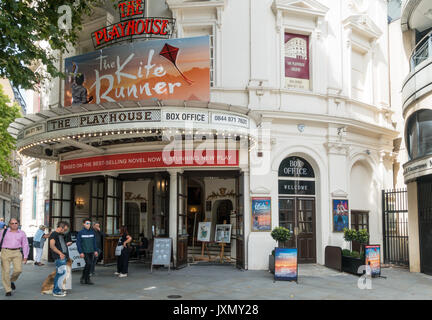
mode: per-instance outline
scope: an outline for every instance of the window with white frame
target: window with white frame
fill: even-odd
[[[351,54],[351,74],[352,98],[361,101],[367,102],[369,95],[368,85],[369,81],[368,76],[368,57],[367,53],[354,47],[353,46]]]

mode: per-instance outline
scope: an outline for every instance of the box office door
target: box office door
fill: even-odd
[[[296,235],[296,239],[299,255],[299,263],[316,263],[316,238],[315,215],[315,198],[297,198],[296,209],[296,218],[297,222]]]
[[[188,223],[187,218],[187,177],[181,173],[177,173],[177,247],[176,264],[176,268],[182,268],[187,266],[188,248],[188,240],[187,227]]]
[[[121,212],[122,206],[121,204],[122,200],[122,181],[116,178],[112,177],[105,177],[105,210],[104,223],[103,227],[105,232],[107,236],[104,241],[104,257],[103,255],[104,264],[112,263],[116,261],[115,252],[115,248],[117,244],[119,237],[117,236],[120,225],[123,225]]]
[[[299,263],[316,263],[316,234],[315,211],[315,198],[305,198],[292,197],[288,198],[279,198],[279,225],[290,230],[293,237],[283,245],[287,247],[298,248],[298,257]]]

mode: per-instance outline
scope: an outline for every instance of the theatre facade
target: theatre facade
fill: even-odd
[[[267,269],[270,255],[276,244],[269,233],[277,226],[287,227],[293,235],[289,245],[299,248],[299,263],[324,263],[325,246],[350,247],[343,239],[342,227],[367,228],[371,234],[370,243],[382,244],[381,190],[393,187],[393,140],[398,136],[392,124],[388,93],[388,62],[386,56],[375,53],[387,50],[385,1],[371,1],[367,9],[343,3],[343,10],[332,1],[218,1],[168,1],[163,5],[156,1],[147,1],[143,11],[133,11],[138,16],[166,16],[173,28],[164,39],[151,39],[141,36],[127,42],[118,41],[95,50],[92,42],[83,38],[72,54],[62,61],[66,79],[54,80],[40,110],[15,121],[9,131],[17,137],[17,149],[25,159],[22,223],[31,235],[35,226],[44,222],[52,227],[60,220],[70,221],[73,231],[80,231],[82,219],[87,217],[101,222],[107,237],[105,241],[106,262],[112,261],[119,225],[126,225],[135,240],[141,235],[149,239],[168,236],[173,242],[173,261],[176,268],[187,266],[193,259],[194,248],[201,245],[198,239],[200,221],[210,223],[210,242],[215,241],[216,225],[224,224],[232,226],[228,256],[238,268],[253,270]],[[89,38],[108,24],[119,25],[122,18],[107,8],[99,8],[83,27]],[[76,90],[81,74],[88,94],[80,98]]]

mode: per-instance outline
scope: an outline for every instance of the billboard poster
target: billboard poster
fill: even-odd
[[[380,276],[381,272],[380,255],[380,245],[366,245],[365,248],[365,264],[370,266],[371,270],[371,275],[372,277],[376,277]]]
[[[131,100],[135,101],[155,99],[164,100],[184,100],[209,101],[210,95],[210,59],[209,36],[188,38],[160,40],[152,40],[114,46],[77,56],[65,59],[65,71],[67,75],[65,82],[64,107],[74,104],[86,104],[127,101]]]
[[[333,202],[333,232],[343,232],[344,227],[345,228],[349,228],[349,218],[348,214],[349,214],[348,200],[340,200],[334,199]]]
[[[275,275],[274,273],[275,280],[292,281],[298,282],[298,253],[297,248],[275,248]]]
[[[285,33],[284,47],[285,55],[285,82],[287,88],[296,89],[309,90],[310,88],[309,53],[309,36],[289,33]]]
[[[271,231],[271,200],[270,196],[265,198],[252,198],[252,232],[259,231]]]

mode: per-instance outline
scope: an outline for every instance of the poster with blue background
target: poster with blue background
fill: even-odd
[[[349,213],[348,200],[338,200],[334,199],[333,202],[333,232],[343,232],[344,227],[345,228],[349,228]]]
[[[252,198],[252,231],[271,231],[271,198]]]

